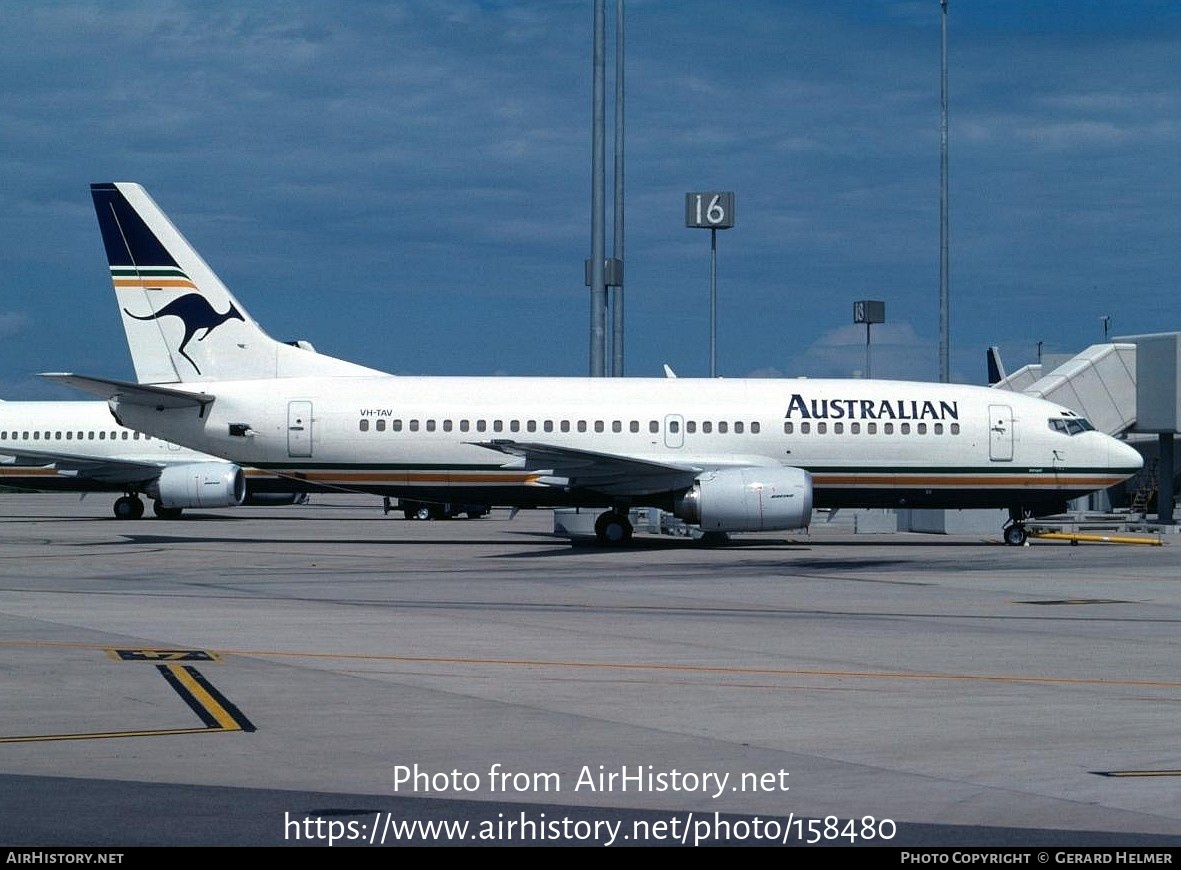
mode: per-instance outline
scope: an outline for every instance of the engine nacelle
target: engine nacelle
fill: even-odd
[[[724,532],[789,530],[806,527],[810,524],[813,496],[811,475],[802,469],[745,467],[708,472],[699,477],[694,484],[674,505],[674,515],[688,522],[699,525],[702,530]]]
[[[157,481],[147,490],[149,495],[160,502],[164,508],[208,508],[237,506],[242,504],[246,496],[246,482],[242,469],[234,464],[214,462],[166,466]]]

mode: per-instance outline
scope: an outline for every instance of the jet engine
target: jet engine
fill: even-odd
[[[204,462],[180,465],[166,466],[155,483],[147,489],[148,495],[159,501],[164,508],[210,508],[236,506],[242,504],[246,496],[245,476],[241,468],[234,464],[215,462]]]
[[[675,516],[700,527],[705,532],[769,531],[803,528],[810,524],[813,495],[811,474],[799,468],[776,468],[744,467],[714,471],[701,475],[690,489],[677,499],[674,506]]]

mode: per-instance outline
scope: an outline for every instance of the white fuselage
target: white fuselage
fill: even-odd
[[[1076,415],[1058,406],[1031,397],[973,386],[867,380],[653,379],[404,377],[380,376],[282,379],[177,385],[169,387],[216,397],[204,408],[163,409],[111,400],[122,423],[227,459],[306,481],[308,488],[328,487],[451,500],[523,505],[608,504],[613,501],[539,466],[479,445],[496,440],[559,447],[703,471],[735,467],[794,467],[812,474],[816,506],[929,506],[1047,508],[1126,479],[1141,467],[1140,455],[1119,441],[1096,431],[1060,432],[1050,421]],[[634,504],[662,504],[668,493],[630,499]]]
[[[107,402],[99,401],[0,401],[0,485],[30,489],[69,491],[105,491],[116,492],[137,488],[130,483],[151,481],[163,466],[211,462],[219,458],[146,433],[120,425],[113,416]],[[248,468],[245,473],[249,481],[272,477]],[[284,491],[280,481],[270,480],[266,489]],[[139,474],[128,466],[141,463],[145,468]]]
[[[157,464],[209,460],[211,456],[120,425],[115,421],[106,403],[100,401],[0,402],[0,484],[31,488],[77,490],[118,490],[123,487],[79,478],[77,474],[57,468],[52,460],[26,459],[19,463],[12,462],[12,456],[27,453],[61,455]]]

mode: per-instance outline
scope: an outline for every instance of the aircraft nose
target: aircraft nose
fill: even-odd
[[[1111,444],[1110,455],[1110,461],[1112,466],[1127,472],[1129,476],[1140,471],[1143,466],[1143,456],[1134,448],[1124,442],[1113,439]]]

